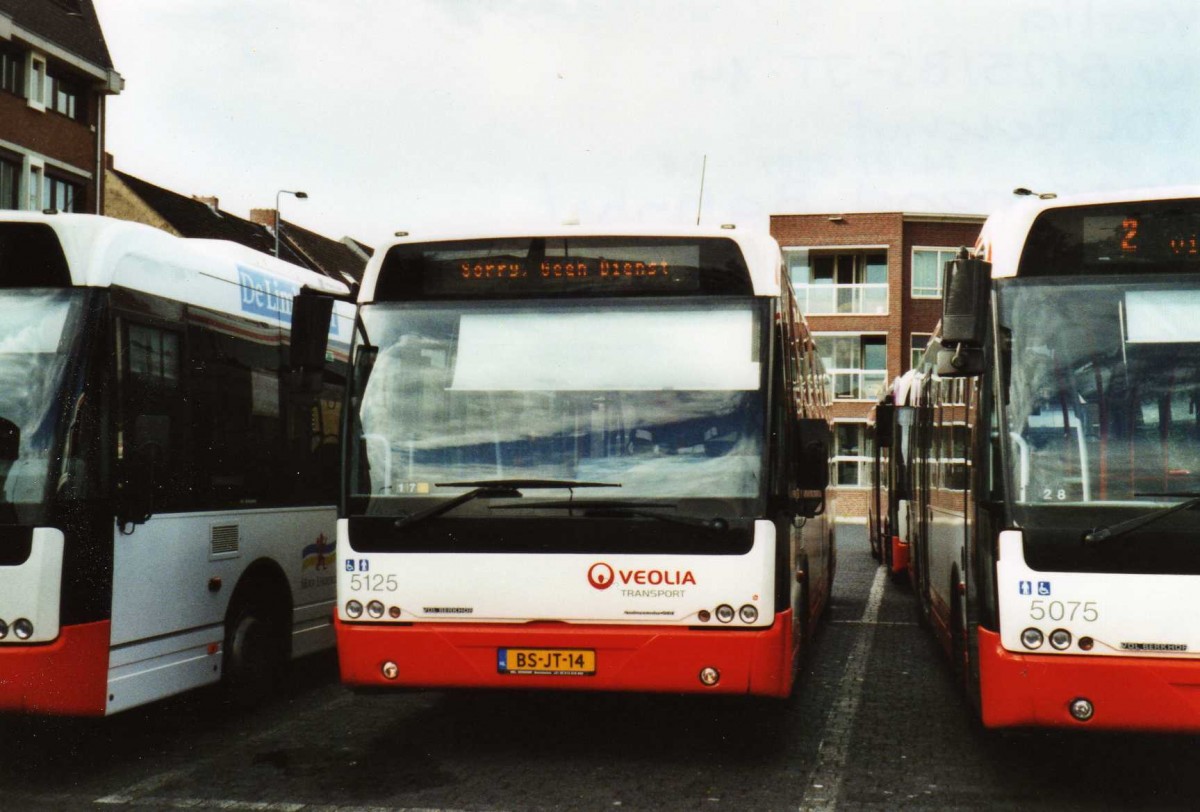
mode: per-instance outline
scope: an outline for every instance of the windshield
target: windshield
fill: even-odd
[[[15,521],[16,510],[22,506],[41,505],[46,497],[48,480],[52,473],[60,417],[65,413],[62,395],[65,373],[78,336],[83,296],[76,290],[7,290],[0,294],[0,522]]]
[[[1002,369],[1015,520],[1024,527],[1075,525],[1084,529],[1129,518],[1135,513],[1165,509],[1200,490],[1200,277],[1094,277],[1007,281],[998,286]],[[1145,532],[1170,533],[1172,527],[1197,526],[1199,512],[1185,511],[1159,524],[1148,525]]]
[[[763,381],[761,308],[750,299],[710,303],[641,301],[440,306],[379,305],[362,309],[363,327],[371,345],[358,347],[354,420],[359,439],[351,447],[350,488],[352,511],[363,510],[363,496],[380,512],[380,503],[450,497],[467,489],[436,484],[513,478],[586,481],[621,485],[588,488],[587,499],[758,499],[763,481]]]

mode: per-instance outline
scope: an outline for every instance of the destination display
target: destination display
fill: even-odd
[[[1161,201],[1129,202],[1047,210],[1034,222],[1021,259],[1019,275],[1035,275],[1070,273],[1094,274],[1191,270],[1200,271],[1200,199],[1182,199]]]
[[[752,292],[748,269],[736,242],[724,238],[601,237],[531,237],[397,245],[390,250],[381,268],[375,300],[655,295],[744,294]]]

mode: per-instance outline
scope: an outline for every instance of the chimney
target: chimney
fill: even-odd
[[[214,214],[218,214],[219,201],[217,196],[209,196],[193,195],[191,199],[206,204]]]
[[[275,226],[276,210],[272,208],[256,208],[250,210],[249,217],[251,222],[261,225],[273,230]]]

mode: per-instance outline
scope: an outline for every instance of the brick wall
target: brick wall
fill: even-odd
[[[39,111],[29,107],[26,99],[8,92],[0,91],[0,139],[90,174],[93,178],[77,177],[69,173],[59,173],[83,185],[85,196],[85,212],[98,212],[94,183],[96,169],[97,137],[88,123],[76,121],[51,110]],[[94,116],[99,96],[88,100],[90,114]],[[48,170],[54,174],[56,167],[48,165]]]

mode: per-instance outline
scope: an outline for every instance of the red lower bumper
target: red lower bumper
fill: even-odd
[[[997,633],[978,629],[983,723],[988,727],[1039,726],[1155,731],[1200,732],[1200,662],[1164,659],[1087,656],[1023,655],[1004,651]],[[1094,705],[1094,716],[1084,723],[1070,716],[1068,705],[1077,698],[1086,698]]]
[[[50,715],[100,716],[105,714],[110,633],[110,622],[101,622],[62,627],[57,641],[42,645],[0,645],[0,712],[16,712]]]
[[[668,627],[630,627],[613,625],[432,623],[400,626],[335,622],[342,682],[356,686],[444,688],[452,687],[747,694],[786,697],[792,688],[793,629],[791,611],[778,614],[772,627],[762,631],[687,630]],[[503,647],[593,649],[596,653],[596,674],[589,676],[510,675],[497,672],[497,649]],[[698,676],[704,667],[718,668],[721,678],[715,686],[703,686]],[[389,661],[398,664],[398,678],[388,681],[381,673],[382,664]]]
[[[910,555],[910,549],[909,544],[896,535],[891,538],[891,572],[894,574],[901,574],[907,572],[909,567]]]

